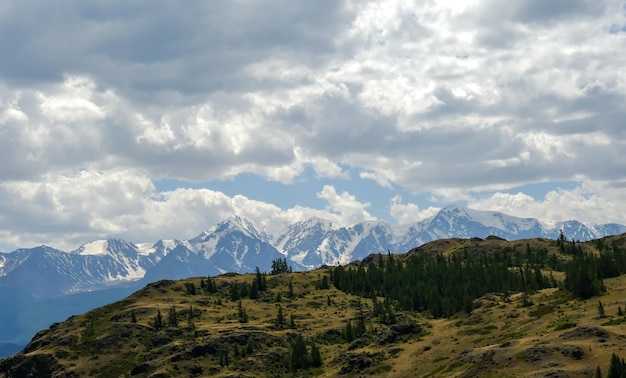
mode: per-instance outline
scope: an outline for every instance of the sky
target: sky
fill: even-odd
[[[45,244],[70,251],[95,238],[118,237],[137,243],[169,238],[188,239],[231,215],[243,216],[269,231],[315,216],[346,226],[370,219],[405,225],[433,216],[441,207],[453,204],[553,222],[575,219],[585,222],[626,224],[626,3],[622,0],[528,0],[509,2],[490,0],[396,0],[294,1],[290,0],[88,1],[5,0],[0,5],[0,251]]]

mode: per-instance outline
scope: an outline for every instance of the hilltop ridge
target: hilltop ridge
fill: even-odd
[[[217,376],[353,376],[370,375],[394,377],[414,376],[461,377],[505,375],[510,376],[593,376],[598,366],[605,372],[613,354],[626,346],[625,308],[626,275],[603,279],[604,292],[588,299],[578,298],[565,288],[566,272],[579,253],[599,257],[612,249],[622,256],[626,243],[626,234],[586,242],[563,245],[558,241],[546,239],[507,241],[500,238],[447,239],[433,242],[399,255],[374,254],[343,268],[323,267],[314,271],[270,274],[233,274],[160,281],[150,284],[121,301],[72,317],[37,334],[23,351],[0,362],[0,376],[57,376],[132,377]],[[341,270],[368,275],[407,266],[417,256],[443,258],[453,264],[456,257],[470,266],[491,256],[511,256],[511,272],[542,267],[543,277],[554,274],[558,287],[488,292],[470,300],[470,308],[442,317],[433,315],[432,309],[410,310],[391,292],[378,292],[378,302],[371,296],[343,291]],[[548,266],[553,263],[563,267],[563,271],[549,271]],[[553,260],[540,262],[543,256]]]

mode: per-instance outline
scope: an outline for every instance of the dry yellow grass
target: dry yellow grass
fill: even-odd
[[[371,312],[371,300],[344,293],[334,288],[320,290],[315,287],[328,270],[320,269],[315,271],[267,276],[268,290],[255,299],[242,299],[241,304],[248,316],[248,323],[240,323],[238,317],[239,302],[229,300],[228,289],[232,282],[252,282],[254,275],[226,275],[214,278],[220,293],[189,295],[184,286],[192,282],[199,290],[201,277],[153,284],[121,301],[69,319],[35,338],[25,351],[13,358],[0,363],[2,369],[22,361],[45,362],[59,376],[123,377],[128,376],[149,377],[204,376],[268,376],[291,375],[282,363],[289,353],[289,342],[297,333],[319,346],[324,362],[323,368],[300,371],[295,375],[327,377],[344,376],[423,377],[462,377],[593,376],[598,365],[606,371],[612,352],[626,358],[626,316],[617,317],[618,306],[626,311],[626,276],[605,280],[607,291],[605,295],[587,300],[572,299],[567,293],[558,289],[542,289],[531,296],[532,306],[522,307],[521,293],[506,298],[492,293],[476,301],[476,308],[469,314],[459,314],[449,319],[432,319],[420,313],[398,312],[399,322],[419,324],[421,331],[401,334],[392,342],[382,341],[388,328],[369,316],[367,337],[349,344],[340,338],[348,320],[354,324],[357,314],[357,304],[360,300],[367,315]],[[156,331],[152,324],[159,310],[165,321],[172,306],[177,310],[179,326]],[[476,241],[453,240],[423,247],[451,252]],[[292,317],[295,327],[276,328],[275,323],[279,304],[289,324]],[[486,248],[512,248],[515,244],[493,239]],[[218,349],[229,351],[229,364],[222,366]],[[193,308],[195,329],[188,328],[186,314]],[[601,319],[598,314],[598,301],[602,302],[607,316]],[[293,282],[294,298],[288,298],[289,281]],[[253,344],[251,353],[243,353],[248,343]],[[137,324],[131,322],[132,313],[137,317]],[[524,241],[513,248],[525,248]]]

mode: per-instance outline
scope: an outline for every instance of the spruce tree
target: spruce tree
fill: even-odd
[[[157,330],[159,330],[163,328],[163,320],[162,315],[159,309],[158,308],[154,321],[154,328]]]
[[[321,354],[318,348],[315,343],[312,343],[311,348],[311,366],[314,367],[321,367],[322,365],[322,359]]]
[[[358,300],[357,309],[358,311],[356,324],[354,330],[354,336],[358,338],[364,334],[365,334],[366,330],[366,322],[365,315],[363,310],[363,306],[360,300]]]
[[[626,374],[625,368],[623,363],[618,356],[614,353],[613,353],[611,357],[607,378],[621,378],[625,376]]]
[[[598,313],[600,318],[605,318],[606,316],[604,307],[601,301],[598,301]]]
[[[352,342],[354,339],[354,333],[351,321],[349,320],[348,320],[345,328],[343,334],[343,338],[348,342]]]
[[[295,297],[293,284],[293,280],[290,280],[288,284],[288,296],[291,300],[292,299]]]
[[[177,316],[176,309],[174,305],[173,304],[168,313],[167,324],[172,327],[177,327],[178,325],[178,321]]]
[[[195,328],[195,324],[193,318],[193,309],[191,305],[190,304],[187,320],[187,325],[189,329],[194,330]]]
[[[294,372],[300,369],[304,369],[310,367],[310,361],[307,349],[306,344],[301,334],[299,334],[290,342],[290,367],[293,373]]]
[[[238,318],[240,323],[247,323],[248,321],[248,316],[246,311],[242,304],[241,299],[238,303]]]
[[[277,316],[275,320],[276,326],[280,328],[284,328],[286,324],[286,320],[285,317],[283,313],[282,306],[280,305],[278,305],[278,311]]]

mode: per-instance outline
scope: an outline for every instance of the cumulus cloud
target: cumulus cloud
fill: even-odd
[[[623,223],[622,203],[626,199],[623,193],[623,184],[618,186],[596,183],[591,185],[583,184],[571,190],[557,189],[549,191],[544,198],[536,199],[526,194],[520,192],[513,194],[497,192],[487,198],[475,199],[468,201],[468,207],[485,210],[498,211],[509,214],[515,214],[521,217],[533,217],[549,221],[548,223],[575,219],[598,223]],[[601,190],[598,186],[605,186]]]
[[[365,210],[370,207],[371,203],[362,203],[357,200],[355,196],[345,191],[338,193],[334,187],[326,184],[318,194],[317,193],[318,198],[325,200],[328,204],[326,208],[331,214],[335,214],[338,219],[340,224],[351,225],[368,220],[374,220],[375,218]]]
[[[232,215],[237,215],[251,220],[259,229],[275,235],[287,228],[289,224],[315,217],[331,220],[338,225],[351,225],[361,221],[375,219],[365,209],[370,205],[361,203],[352,195],[347,192],[337,193],[333,186],[325,186],[317,195],[329,205],[321,210],[303,206],[282,209],[273,204],[248,198],[242,195],[228,196],[223,193],[207,189],[179,188],[158,193],[148,177],[129,170],[113,171],[99,171],[81,170],[68,175],[48,176],[41,181],[11,181],[0,183],[0,234],[5,236],[1,245],[12,248],[45,244],[71,251],[82,244],[95,239],[113,237],[122,237],[134,242],[155,241],[162,238],[188,239]]]
[[[11,215],[23,204],[35,225],[48,219],[54,232],[76,235],[131,231],[123,225],[138,221],[145,235],[156,235],[160,227],[180,227],[172,234],[183,234],[195,227],[168,223],[169,206],[206,201],[220,216],[243,210],[235,196],[211,191],[178,189],[159,194],[149,184],[152,180],[173,179],[190,182],[211,182],[251,174],[288,185],[314,171],[311,185],[324,188],[317,195],[329,205],[322,210],[305,206],[280,209],[270,203],[250,202],[252,218],[293,219],[322,212],[345,224],[370,219],[378,202],[360,203],[351,193],[336,193],[334,180],[347,180],[352,172],[362,180],[373,180],[388,192],[382,206],[391,205],[392,216],[399,221],[412,219],[415,208],[401,201],[394,190],[399,187],[439,202],[466,201],[482,208],[509,209],[516,214],[557,219],[559,214],[548,211],[549,205],[575,198],[587,205],[570,214],[584,220],[601,218],[592,205],[608,210],[625,206],[624,199],[613,190],[626,180],[623,155],[626,139],[624,102],[626,98],[626,13],[622,0],[527,1],[509,5],[494,0],[417,2],[396,0],[296,3],[285,0],[273,0],[242,7],[227,1],[190,1],[181,6],[165,2],[48,3],[29,0],[4,4],[0,13],[0,183],[8,196],[3,205]],[[506,194],[485,199],[485,192],[500,193],[527,183],[578,181],[580,191],[554,191],[554,198],[534,202]],[[112,220],[90,207],[125,196],[134,184],[142,188],[133,206],[141,208],[122,220]],[[89,182],[103,187],[114,171],[123,176],[120,190],[100,191],[102,198],[83,208],[65,205]],[[23,214],[24,226],[4,224],[6,240],[27,231],[27,217]],[[76,187],[64,194],[55,189],[74,181]],[[608,212],[608,218],[626,224],[624,215]],[[188,219],[202,220],[192,211]]]
[[[440,210],[440,208],[430,207],[424,210],[419,209],[418,205],[411,203],[403,203],[401,196],[394,196],[390,202],[390,214],[399,224],[408,224],[415,223],[433,216]]]

